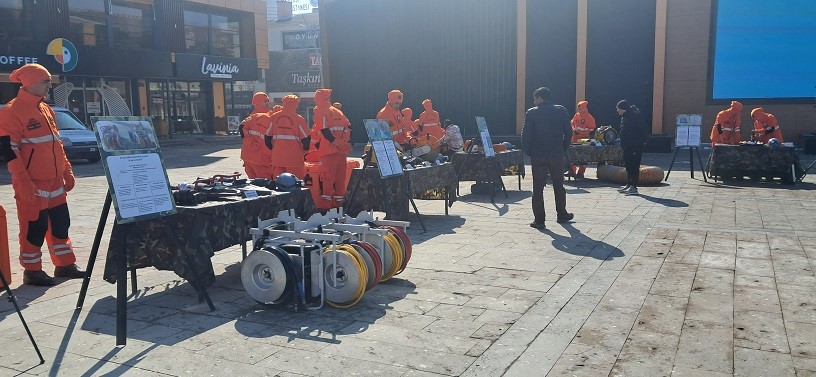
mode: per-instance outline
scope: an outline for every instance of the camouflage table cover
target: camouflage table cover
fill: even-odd
[[[276,217],[279,211],[293,209],[298,217],[307,217],[314,213],[315,207],[309,190],[304,188],[293,192],[272,192],[272,194],[250,199],[239,199],[232,201],[217,201],[207,202],[194,207],[179,206],[176,214],[162,218],[152,219],[124,225],[114,224],[108,250],[103,278],[110,283],[116,283],[116,261],[124,232],[127,231],[128,268],[141,268],[151,266],[161,270],[170,270],[198,287],[205,288],[211,286],[215,280],[211,259],[215,252],[250,240],[249,228],[257,225],[257,219],[268,219]],[[175,240],[168,228],[174,229],[179,240]],[[188,256],[193,266],[188,265]]]
[[[404,170],[404,177],[381,178],[378,169],[373,167],[354,169],[351,175],[344,200],[344,209],[347,214],[355,216],[362,211],[374,210],[385,212],[387,219],[398,220],[408,220],[409,208],[409,199],[403,192],[403,182],[407,182],[409,191],[414,199],[444,199],[446,192],[451,201],[455,200],[455,192],[454,188],[456,184],[455,174],[452,163],[443,163],[443,164]]]
[[[486,166],[486,157],[481,153],[475,153],[457,152],[451,156],[451,161],[455,170],[458,175],[458,181],[471,181],[486,182],[491,179],[487,175],[490,170]],[[495,159],[502,175],[517,175],[521,177],[525,177],[524,153],[520,150],[510,150],[508,151],[496,153]]]
[[[764,145],[731,145],[717,144],[712,150],[706,168],[710,178],[740,178],[744,177],[759,178],[780,178],[787,183],[795,181],[791,174],[791,166],[794,166],[796,177],[803,175],[805,171],[793,147],[772,148]]]
[[[624,160],[622,148],[618,145],[607,145],[598,147],[590,145],[570,145],[569,150],[570,163],[576,165],[585,165],[593,163],[606,163],[614,165],[622,165]]]

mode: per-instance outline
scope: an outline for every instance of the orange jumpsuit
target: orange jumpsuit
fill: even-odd
[[[346,192],[345,179],[347,166],[346,157],[353,147],[349,144],[351,129],[350,122],[343,112],[332,106],[330,101],[331,89],[318,89],[315,94],[314,124],[312,129],[321,130],[316,133],[318,140],[317,154],[320,158],[320,163],[325,168],[324,178],[322,184],[321,199],[333,201],[335,207],[340,205]]]
[[[419,120],[413,120],[413,112],[411,108],[406,107],[402,109],[401,113],[402,115],[403,129],[411,135],[406,135],[410,140],[410,136],[414,136],[414,132],[418,133],[419,129]]]
[[[588,101],[580,101],[577,105],[577,111],[571,121],[571,123],[573,134],[571,141],[574,143],[581,139],[587,139],[592,138],[592,133],[596,127],[596,123],[595,119],[588,111]],[[571,165],[571,172],[575,175],[582,175],[585,173],[586,167],[584,166]]]
[[[439,113],[433,109],[432,101],[429,99],[425,99],[422,103],[424,110],[419,116],[420,132],[422,134],[429,134],[437,139],[441,139],[444,136],[445,132],[441,125]]]
[[[751,116],[754,120],[754,140],[759,142],[766,143],[772,138],[776,138],[780,143],[784,143],[784,142],[777,118],[773,114],[764,112],[763,108],[756,108],[751,111]]]
[[[272,146],[271,155],[272,175],[276,176],[287,172],[293,174],[299,178],[304,178],[304,159],[305,151],[309,146],[309,130],[305,119],[296,112],[300,99],[295,95],[288,95],[283,98],[283,107],[281,111],[276,112],[271,115],[271,123],[265,135],[270,137]]]
[[[244,162],[244,166],[248,178],[272,178],[271,152],[265,144],[264,138],[271,122],[271,116],[269,110],[265,101],[268,101],[268,96],[264,102],[265,94],[258,92],[253,97],[253,101],[254,110],[247,118],[243,120],[239,129],[243,139],[241,151],[241,158]]]
[[[393,90],[388,93],[388,100],[384,107],[377,113],[376,119],[382,119],[387,121],[392,134],[393,140],[398,144],[406,144],[408,140],[402,119],[402,115],[399,109],[403,101],[403,94],[398,90]]]
[[[16,98],[8,102],[7,106],[0,110],[0,152],[8,159],[8,169],[12,176],[12,182],[16,200],[19,224],[20,263],[26,271],[38,271],[42,269],[42,245],[46,240],[52,262],[57,268],[74,264],[76,260],[68,232],[70,225],[70,217],[67,202],[67,194],[74,186],[75,180],[72,169],[60,140],[53,110],[42,102],[43,98],[20,89]]]
[[[717,114],[716,120],[711,132],[710,137],[713,146],[716,144],[730,144],[737,145],[741,140],[741,117],[740,113],[743,107],[741,103],[737,101],[732,101],[731,105],[728,109],[721,111]]]

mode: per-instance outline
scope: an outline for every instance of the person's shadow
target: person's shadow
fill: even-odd
[[[549,235],[553,238],[551,243],[554,248],[560,251],[575,255],[584,256],[602,260],[609,260],[625,255],[618,247],[611,245],[599,240],[595,240],[582,233],[570,223],[558,224],[562,226],[568,231],[569,236],[560,235],[549,229],[541,229],[541,232]]]

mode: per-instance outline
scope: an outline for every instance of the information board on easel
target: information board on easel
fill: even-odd
[[[481,116],[475,116],[478,130],[484,151],[486,157],[495,157],[495,151],[493,148],[493,144],[489,132],[485,118]]]
[[[403,175],[403,170],[387,121],[374,119],[364,119],[364,125],[378,163],[377,164],[381,178],[385,178]]]
[[[699,147],[701,143],[702,114],[679,114],[676,119],[676,134],[675,145],[678,147]]]
[[[707,179],[699,152],[701,144],[702,114],[679,114],[676,118],[675,152],[668,170],[664,179],[667,181],[672,169],[680,149],[689,149],[690,176],[694,179],[694,159],[693,152],[696,151],[697,157],[704,180],[707,182]]]
[[[170,215],[176,212],[176,209],[154,129],[150,119],[146,117],[91,117],[99,144],[103,163],[114,205],[117,223],[121,224]]]

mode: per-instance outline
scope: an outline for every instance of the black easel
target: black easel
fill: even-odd
[[[16,298],[13,293],[11,289],[7,280],[2,272],[0,272],[0,279],[6,290],[8,294],[7,300],[12,303],[34,348],[40,360],[40,365],[46,363],[44,359],[22,314],[17,302]]]
[[[693,155],[693,151],[696,151],[697,158],[699,163],[701,172],[703,176],[704,181],[707,182],[705,168],[702,162],[699,152],[699,146],[676,146],[674,155],[664,181],[667,181],[670,173],[671,173],[673,165],[678,154],[681,149],[689,149],[689,154],[690,170],[691,178],[694,179],[694,171],[695,171]]]
[[[424,233],[427,231],[418,209],[408,187],[410,183],[406,178],[404,172],[399,178],[403,191],[413,208]],[[371,155],[373,152],[373,147],[369,154],[364,157],[363,162],[360,179],[358,179],[353,188],[346,204],[347,207],[351,207],[357,191],[364,178],[365,169],[371,165]],[[387,178],[381,178],[383,181],[382,187],[383,191],[383,197],[385,208],[389,207],[387,191],[388,183]],[[447,215],[447,192],[446,194],[446,213]]]
[[[495,157],[488,157],[482,153],[473,152],[473,148],[476,144],[474,137],[466,152],[465,159],[456,174],[457,180],[457,184],[460,180],[461,174],[465,166],[467,166],[470,158],[472,156],[476,158],[484,157],[485,165],[487,169],[485,173],[491,188],[491,203],[495,203],[495,188],[499,184],[506,198],[509,198],[507,191],[502,178],[501,172],[499,168],[498,163]],[[520,177],[519,179],[519,188],[520,186]]]
[[[116,259],[117,294],[116,299],[117,314],[116,323],[116,346],[125,346],[127,338],[126,334],[127,318],[126,314],[127,306],[127,238],[133,225],[127,223],[113,229],[121,233],[119,249],[119,254]],[[108,191],[106,196],[86,269],[86,274],[81,287],[75,310],[80,310],[84,303],[96,259],[112,202],[110,191]],[[199,293],[199,299],[203,296],[212,311],[216,310],[206,290],[195,282],[189,281]],[[136,270],[134,267],[131,271],[132,291],[135,295],[137,289],[136,280]],[[194,275],[199,276],[187,253],[183,253]],[[167,226],[174,241],[178,240],[178,236],[172,227]]]

